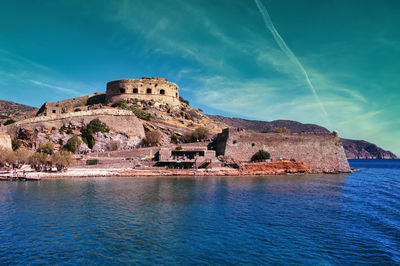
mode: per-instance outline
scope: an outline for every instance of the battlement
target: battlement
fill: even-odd
[[[152,100],[157,103],[161,103],[168,104],[172,106],[178,106],[180,102],[179,101],[179,87],[174,83],[168,81],[164,78],[153,78],[143,77],[139,79],[124,79],[111,81],[107,83],[106,96],[106,102],[111,103],[120,100]]]

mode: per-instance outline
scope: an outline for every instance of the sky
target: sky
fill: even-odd
[[[280,119],[295,120],[304,123],[313,123],[338,131],[341,137],[367,140],[400,155],[400,20],[398,16],[400,1],[376,0],[189,0],[177,0],[47,1],[1,0],[0,17],[0,99],[40,107],[45,101],[55,101],[103,91],[108,81],[125,78],[164,77],[180,86],[180,95],[205,113],[268,121]]]

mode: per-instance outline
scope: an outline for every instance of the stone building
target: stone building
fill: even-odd
[[[133,100],[137,99],[140,100],[152,100],[156,103],[161,103],[167,104],[171,106],[179,106],[179,89],[177,85],[173,83],[168,81],[164,78],[151,78],[143,77],[139,79],[124,79],[112,81],[107,83],[106,96],[106,102],[111,103],[121,99],[126,100],[130,99]]]
[[[183,147],[180,149],[163,148],[159,151],[158,160],[158,165],[162,166],[166,166],[172,168],[206,168],[214,166],[220,165],[220,163],[217,159],[216,154],[214,150],[208,150],[207,147],[201,146],[196,147]]]

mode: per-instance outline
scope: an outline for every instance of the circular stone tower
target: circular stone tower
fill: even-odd
[[[143,77],[139,79],[124,79],[112,81],[107,83],[106,96],[106,103],[112,103],[119,100],[132,100],[136,99],[141,100],[152,100],[156,103],[161,104],[167,104],[173,106],[177,106],[180,104],[179,97],[179,89],[177,85],[173,83],[168,81],[164,78],[151,78]]]

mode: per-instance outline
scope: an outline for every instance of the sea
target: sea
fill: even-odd
[[[330,175],[303,175],[240,177],[171,177],[93,178],[44,180],[36,182],[0,182],[0,264],[5,265],[47,264],[56,265],[94,264],[107,265],[129,264],[152,265],[240,265],[244,264],[325,265],[357,265],[361,264],[400,265],[400,160],[350,160],[350,166],[359,170],[350,174]]]

